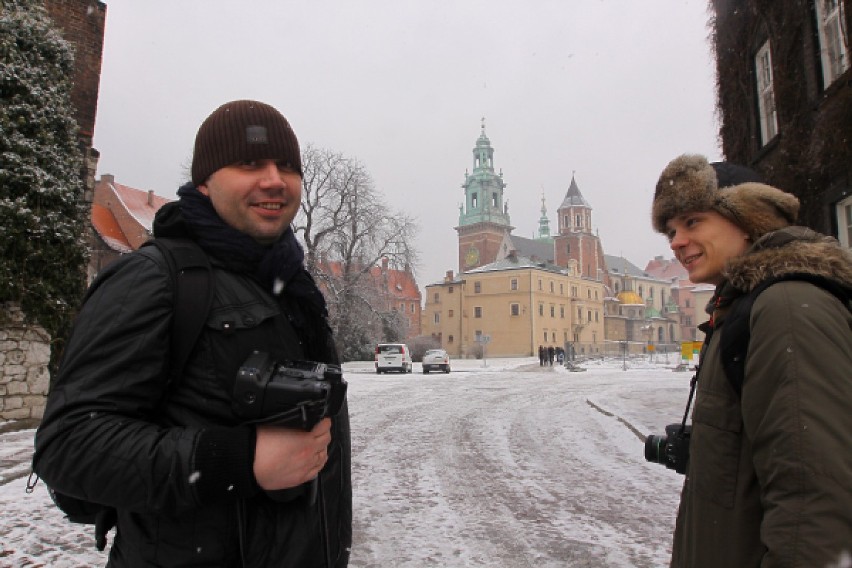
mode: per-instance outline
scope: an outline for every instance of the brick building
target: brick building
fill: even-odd
[[[714,11],[712,36],[717,58],[718,106],[722,147],[725,159],[750,166],[762,173],[769,183],[796,195],[801,200],[800,221],[811,228],[837,237],[844,246],[852,247],[852,83],[850,67],[850,31],[852,27],[852,0],[787,0],[779,3],[759,0],[713,0],[709,3]]]

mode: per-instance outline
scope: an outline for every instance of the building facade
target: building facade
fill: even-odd
[[[795,194],[801,201],[800,222],[818,231],[835,236],[846,247],[852,246],[852,82],[850,67],[850,31],[852,27],[852,0],[789,0],[781,2],[754,0],[713,0],[712,37],[717,58],[718,104],[722,147],[726,160],[751,166],[762,174],[770,184]]]
[[[536,262],[528,258],[512,254],[506,258],[455,276],[449,271],[443,282],[426,286],[422,328],[424,334],[432,336],[454,357],[510,356],[531,356],[538,353],[538,346],[559,347],[584,355],[601,354],[604,349],[604,305],[605,289],[601,282],[582,277],[576,270],[562,269],[552,264]]]

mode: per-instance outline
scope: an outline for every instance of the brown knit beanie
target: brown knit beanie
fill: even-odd
[[[195,186],[203,184],[217,169],[247,160],[272,159],[287,163],[302,176],[302,168],[298,141],[287,120],[273,107],[257,101],[239,100],[224,104],[207,117],[200,127],[196,136],[191,171],[192,181]]]
[[[753,241],[767,233],[794,224],[799,210],[799,201],[795,196],[763,183],[757,173],[745,167],[725,162],[708,163],[705,157],[698,155],[683,155],[669,162],[657,182],[652,209],[652,220],[655,231],[667,234],[666,223],[672,218],[686,213],[713,210],[727,218],[745,231]]]

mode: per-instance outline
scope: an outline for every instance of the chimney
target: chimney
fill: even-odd
[[[387,273],[389,262],[388,258],[386,256],[382,258],[382,271]]]
[[[100,179],[100,182],[105,184],[112,185],[114,184],[114,176],[111,174],[103,174]]]
[[[153,189],[148,191],[147,201],[147,205],[150,207],[154,207],[154,193]]]
[[[453,279],[453,270],[447,270],[445,276],[445,282],[451,282]]]

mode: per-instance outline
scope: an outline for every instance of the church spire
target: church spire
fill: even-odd
[[[549,220],[547,216],[547,211],[545,201],[545,197],[542,189],[541,202],[541,215],[539,219],[539,233],[538,238],[544,240],[549,240],[550,238]]]
[[[504,202],[504,190],[506,186],[503,180],[502,172],[496,174],[493,161],[494,150],[485,130],[485,117],[481,118],[481,131],[473,149],[473,168],[471,172],[465,174],[465,180],[462,186],[465,192],[465,201],[460,210],[459,226],[485,222],[490,222],[508,227],[510,223],[507,206]]]
[[[575,178],[575,172],[572,172],[572,178],[564,199],[557,212],[559,223],[558,231],[562,234],[572,232],[577,232],[592,233],[591,213],[592,209],[581,193]]]

